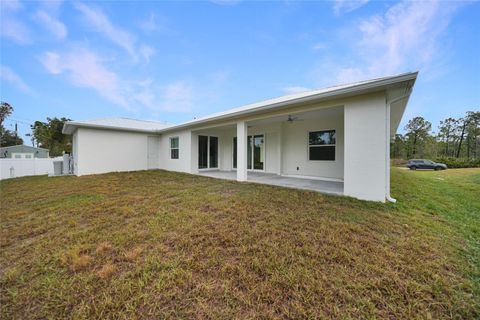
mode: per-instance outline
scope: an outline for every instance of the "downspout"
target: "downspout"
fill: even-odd
[[[408,93],[394,99],[387,101],[386,108],[386,157],[385,155],[386,165],[385,167],[386,169],[385,175],[386,179],[385,190],[386,200],[390,202],[395,203],[397,200],[391,197],[390,192],[390,117],[391,105],[394,103],[409,97],[411,93],[411,88]]]

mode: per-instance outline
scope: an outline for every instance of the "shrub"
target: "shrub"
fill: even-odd
[[[459,158],[449,157],[440,157],[433,159],[433,161],[446,164],[449,168],[465,168],[476,167],[480,167],[480,158],[478,159]]]
[[[407,160],[401,159],[392,159],[392,165],[395,166],[405,166],[407,164]]]

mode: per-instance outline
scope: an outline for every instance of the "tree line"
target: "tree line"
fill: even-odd
[[[49,149],[50,156],[60,156],[65,152],[70,153],[72,149],[72,145],[71,136],[62,134],[63,125],[67,121],[72,121],[69,119],[64,117],[60,118],[55,117],[51,118],[46,117],[46,121],[35,121],[31,126],[31,133],[25,135],[30,137],[32,146],[34,146]],[[24,143],[23,139],[19,137],[16,131],[7,130],[3,125],[3,121],[13,113],[13,106],[6,102],[1,102],[0,111],[0,146],[3,147],[15,145],[20,145]]]
[[[475,161],[480,159],[480,111],[467,111],[464,117],[456,118],[448,118],[440,121],[437,133],[432,132],[432,126],[430,122],[421,117],[415,117],[409,121],[405,127],[405,134],[396,134],[391,149],[391,157],[395,159],[430,158],[434,159],[439,158],[451,158],[471,160]]]

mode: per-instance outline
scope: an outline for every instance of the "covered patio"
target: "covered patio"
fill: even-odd
[[[343,182],[339,181],[332,181],[316,179],[302,178],[283,176],[276,174],[252,171],[247,173],[247,182],[251,182],[256,183],[272,185],[291,188],[315,191],[327,194],[343,195]],[[199,175],[215,178],[229,180],[237,180],[237,171],[225,171],[215,170],[213,171],[203,171],[199,172]]]

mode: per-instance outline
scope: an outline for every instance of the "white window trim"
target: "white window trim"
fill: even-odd
[[[337,147],[336,149],[337,144],[333,144],[315,145],[310,145],[309,141],[309,137],[311,132],[328,131],[335,131],[335,141],[337,142],[337,135],[336,137],[337,130],[335,129],[320,129],[316,130],[313,130],[307,131],[307,161],[310,162],[320,162],[318,161],[325,162],[337,162]],[[334,146],[335,148],[335,159],[333,160],[310,160],[310,147],[326,147],[328,146]]]
[[[169,144],[170,150],[170,159],[173,160],[179,160],[180,158],[180,151],[179,153],[180,145],[180,141],[179,136],[173,136],[175,137],[170,137],[169,140],[170,146]],[[178,147],[174,148],[173,146],[172,148],[172,140],[174,139],[178,139]],[[172,150],[178,150],[178,158],[173,158],[172,155]]]

